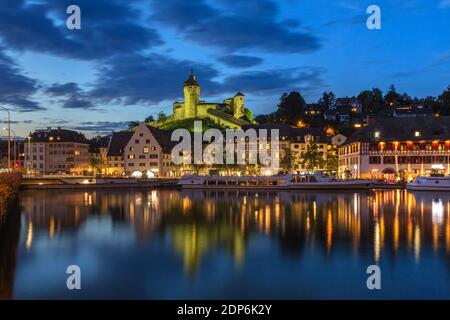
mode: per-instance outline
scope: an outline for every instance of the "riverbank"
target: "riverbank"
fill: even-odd
[[[0,173],[0,205],[2,209],[6,207],[17,195],[21,182],[22,178],[20,174],[16,173]]]
[[[69,190],[102,189],[116,189],[141,188],[164,187],[175,187],[179,179],[145,179],[123,178],[105,178],[83,177],[71,178],[73,177],[65,178],[46,178],[26,178],[22,180],[20,187],[21,190]]]

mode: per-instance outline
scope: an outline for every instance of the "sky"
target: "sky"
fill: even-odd
[[[275,111],[280,95],[294,90],[299,91],[309,103],[316,102],[324,91],[332,91],[338,96],[353,96],[363,90],[378,87],[385,92],[392,83],[400,93],[406,92],[413,97],[437,96],[450,85],[450,0],[189,0],[0,0],[0,106],[11,109],[12,129],[21,137],[38,128],[61,127],[81,131],[89,137],[125,129],[129,121],[142,120],[161,111],[171,114],[173,102],[182,100],[183,83],[192,67],[201,86],[202,100],[218,103],[241,90],[246,96],[246,104],[256,115]],[[70,30],[66,27],[67,7],[74,4],[81,8],[81,30]],[[381,10],[381,30],[369,30],[366,25],[368,5],[377,4]],[[0,123],[6,124],[6,112],[0,110]]]

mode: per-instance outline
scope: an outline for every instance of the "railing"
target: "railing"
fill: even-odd
[[[414,156],[425,156],[429,155],[446,156],[450,156],[450,150],[379,150],[377,151],[362,151],[361,154],[364,155],[389,155]]]

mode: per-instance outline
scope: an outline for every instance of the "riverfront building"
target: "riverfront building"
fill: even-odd
[[[117,132],[112,135],[108,149],[107,156],[108,166],[106,170],[107,174],[122,175],[126,175],[154,177],[166,177],[171,175],[171,148],[173,144],[170,139],[170,132],[146,125],[142,123],[132,131]]]
[[[75,131],[58,128],[54,129],[50,128],[43,130],[37,130],[30,134],[25,145],[25,165],[29,173],[36,174],[87,174],[89,170],[89,155],[88,151],[89,145],[88,141],[83,134]]]
[[[417,117],[415,118],[396,118],[370,119],[367,126],[359,130],[345,141],[338,149],[339,159],[339,172],[341,176],[351,176],[355,178],[381,178],[394,181],[400,174],[404,174],[406,178],[410,180],[417,175],[426,175],[436,170],[446,174],[450,174],[450,117]]]

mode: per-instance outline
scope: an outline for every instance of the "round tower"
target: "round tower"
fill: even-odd
[[[184,100],[185,98],[184,105],[184,114],[185,118],[193,118],[197,116],[197,106],[199,102],[200,94],[200,86],[196,79],[195,75],[191,69],[190,77],[184,82]]]

